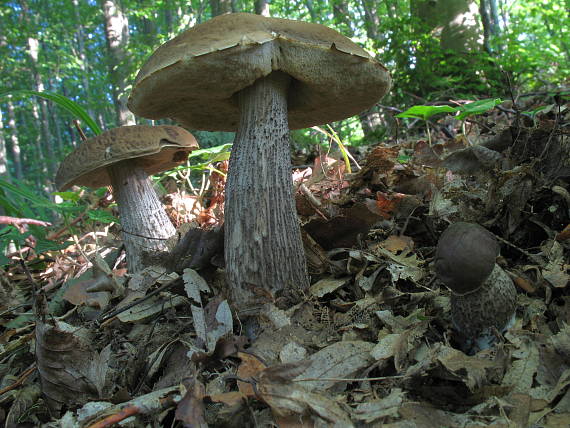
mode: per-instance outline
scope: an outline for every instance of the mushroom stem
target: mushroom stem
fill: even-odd
[[[251,301],[252,297],[267,296],[267,291],[274,296],[281,290],[294,297],[296,291],[308,288],[308,277],[301,236],[294,202],[291,169],[287,104],[287,92],[291,77],[281,72],[273,72],[266,77],[259,79],[251,86],[239,92],[240,121],[231,154],[226,192],[225,219],[225,257],[227,274],[234,302],[239,305]]]
[[[167,250],[166,240],[175,234],[175,229],[167,215],[144,169],[138,166],[135,160],[126,160],[107,167],[112,184],[114,197],[119,209],[124,243],[127,256],[127,264],[129,271],[133,273],[144,269],[143,252],[155,252]]]

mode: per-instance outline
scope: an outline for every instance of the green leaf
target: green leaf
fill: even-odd
[[[228,143],[208,148],[203,149],[195,150],[189,155],[189,158],[203,157],[206,158],[212,157],[217,154],[231,151],[232,143]]]
[[[107,224],[113,223],[120,223],[119,219],[117,218],[107,211],[98,209],[96,210],[88,210],[87,215],[90,220]]]
[[[52,101],[82,121],[91,129],[93,133],[97,135],[102,133],[101,129],[97,124],[81,106],[75,102],[59,94],[45,91],[41,92],[32,90],[20,89],[21,90],[13,89],[0,93],[0,99],[10,96],[18,97],[19,96],[37,96]]]
[[[502,103],[504,101],[498,98],[493,99],[486,99],[477,101],[464,105],[459,108],[460,113],[457,117],[458,120],[462,120],[467,117],[476,115],[484,113],[492,109],[497,105]]]
[[[70,242],[66,242],[60,243],[48,240],[42,239],[38,239],[34,248],[35,252],[39,254],[43,253],[47,251],[58,251],[63,249],[67,247],[72,244]]]
[[[423,120],[427,120],[436,114],[443,113],[453,113],[459,110],[458,109],[450,106],[445,105],[441,106],[436,106],[420,105],[418,106],[414,106],[399,114],[395,117],[404,118],[415,118]]]
[[[71,201],[77,203],[81,198],[78,192],[67,191],[65,192],[53,192],[54,195],[59,196],[64,200],[67,201]]]
[[[31,202],[33,205],[38,206],[52,208],[57,208],[57,205],[46,198],[33,192],[26,187],[21,184],[19,185],[15,185],[0,178],[0,187]]]

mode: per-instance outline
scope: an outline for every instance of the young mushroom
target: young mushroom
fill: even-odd
[[[495,236],[478,224],[459,222],[450,225],[441,235],[437,245],[435,260],[435,270],[438,278],[452,291],[451,302],[451,319],[462,348],[466,353],[471,354],[490,347],[496,338],[497,332],[502,333],[513,324],[516,306],[516,290],[511,279],[495,261],[499,253],[499,246]]]
[[[169,117],[190,128],[213,131],[237,131],[232,151],[226,189],[225,222],[225,256],[228,279],[235,304],[251,303],[251,297],[276,296],[284,292],[289,296],[299,295],[298,291],[308,287],[308,278],[301,237],[294,204],[288,129],[298,129],[342,119],[359,113],[373,105],[389,90],[390,78],[387,69],[360,47],[334,30],[317,24],[239,13],[219,16],[184,32],[158,48],[139,71],[129,101],[130,110],[141,116],[155,119]]]
[[[114,198],[117,203],[121,220],[123,238],[127,256],[127,265],[131,273],[139,271],[145,267],[143,263],[143,252],[166,251],[166,239],[174,235],[175,229],[164,210],[148,177],[150,175],[170,169],[185,162],[189,153],[199,147],[193,135],[184,129],[176,126],[149,126],[137,125],[112,129],[84,142],[63,160],[57,172],[55,183],[58,190],[65,190],[74,185],[87,186],[93,188],[112,185]]]

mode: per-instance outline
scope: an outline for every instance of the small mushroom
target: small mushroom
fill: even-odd
[[[234,300],[237,304],[250,302],[253,296],[276,296],[285,290],[292,298],[309,285],[300,231],[294,203],[289,142],[289,130],[335,121],[357,114],[375,104],[389,90],[390,78],[386,68],[368,54],[365,50],[334,30],[317,24],[239,13],[219,16],[186,31],[158,48],[139,71],[129,101],[130,110],[141,116],[155,119],[167,117],[194,129],[217,131],[237,131],[231,155],[226,192],[225,219],[225,251],[226,269]]]
[[[497,332],[504,332],[512,325],[516,307],[516,290],[511,279],[496,262],[499,251],[499,246],[495,236],[478,224],[458,222],[449,226],[443,233],[438,241],[435,259],[435,270],[438,278],[452,291],[451,302],[451,317],[454,328],[465,352],[472,354],[489,347],[494,341]]]
[[[185,162],[189,153],[199,147],[193,135],[184,129],[176,126],[149,126],[137,125],[112,129],[84,142],[63,160],[57,172],[55,182],[58,189],[65,190],[74,185],[87,186],[93,188],[111,185],[119,209],[128,267],[131,272],[137,272],[144,268],[142,261],[143,252],[162,251],[166,250],[166,240],[174,234],[175,230],[159,200],[148,176],[160,172],[170,169]]]

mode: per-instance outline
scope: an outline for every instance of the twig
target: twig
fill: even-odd
[[[68,224],[57,231],[49,234],[45,238],[49,240],[53,240],[57,239],[63,234],[71,227],[75,225],[81,221],[85,216],[87,212],[84,212],[77,217]]]
[[[78,132],[82,141],[86,141],[87,139],[87,138],[80,125],[79,120],[75,119],[73,120],[73,124]]]
[[[23,372],[14,383],[5,387],[1,389],[0,390],[0,396],[7,392],[16,388],[22,384],[23,384],[26,379],[37,369],[36,365],[34,364]]]
[[[148,394],[138,397],[128,402],[120,404],[104,410],[105,413],[116,412],[88,426],[87,428],[104,428],[113,426],[131,416],[139,414],[154,414],[166,409],[176,406],[181,399],[181,391],[180,386],[176,386],[153,392]]]
[[[107,314],[102,314],[96,321],[101,325],[107,321],[128,310],[135,306],[140,304],[149,299],[153,296],[170,288],[176,285],[183,280],[179,277],[164,284],[160,287],[153,291],[149,293],[144,297],[135,301],[112,312]]]
[[[0,224],[7,224],[15,226],[21,232],[25,231],[24,225],[35,225],[45,227],[51,226],[51,223],[39,220],[32,219],[26,218],[21,218],[6,216],[0,216]]]
[[[296,379],[293,381],[297,382],[320,381],[343,382],[353,382],[374,381],[378,381],[396,379],[402,379],[408,377],[405,375],[397,375],[393,376],[372,377],[360,378],[312,378]]]

